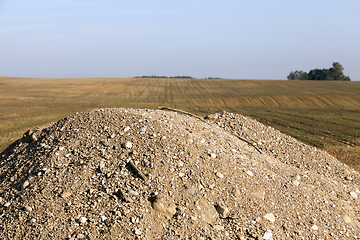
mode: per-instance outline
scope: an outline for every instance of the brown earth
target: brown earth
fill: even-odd
[[[209,115],[206,120],[171,110],[120,109],[101,109],[75,114],[49,125],[31,130],[1,153],[0,157],[0,239],[355,239],[360,238],[359,173],[350,168],[325,152],[304,144],[291,137],[244,116],[225,112]]]

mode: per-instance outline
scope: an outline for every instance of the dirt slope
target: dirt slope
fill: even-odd
[[[0,155],[0,239],[355,239],[360,238],[359,205],[359,174],[326,153],[304,144],[256,121],[239,115],[225,112],[211,115],[206,121],[174,111],[132,109],[99,109],[72,115],[55,123],[28,132]]]

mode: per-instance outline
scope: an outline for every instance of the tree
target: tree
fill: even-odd
[[[337,62],[333,62],[332,67],[333,68],[327,69],[313,69],[308,72],[310,73],[308,73],[301,71],[291,71],[289,75],[288,74],[287,79],[292,80],[318,80],[339,81],[351,81],[350,77],[349,76],[345,76],[343,73],[344,68],[341,64]]]
[[[293,70],[287,77],[288,80],[307,80],[308,78],[308,77],[307,73],[302,71],[297,71],[297,69],[294,73]]]

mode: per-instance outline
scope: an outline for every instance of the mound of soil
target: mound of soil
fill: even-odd
[[[99,109],[72,115],[48,126],[30,130],[1,154],[0,173],[0,239],[268,239],[356,239],[360,237],[359,206],[359,173],[341,163],[325,152],[315,149],[258,122],[240,115],[225,112],[209,115],[206,120],[173,111],[134,109]]]

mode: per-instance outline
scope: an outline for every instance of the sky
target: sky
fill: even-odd
[[[360,0],[185,0],[154,0],[150,1],[136,0],[129,1],[113,0],[0,0],[0,76],[36,78],[121,77],[130,77],[146,75],[189,76],[200,78],[215,77],[237,79],[285,79],[290,71],[298,70],[307,71],[317,68],[330,68],[333,62],[339,62],[345,68],[344,73],[354,80],[360,80]]]

